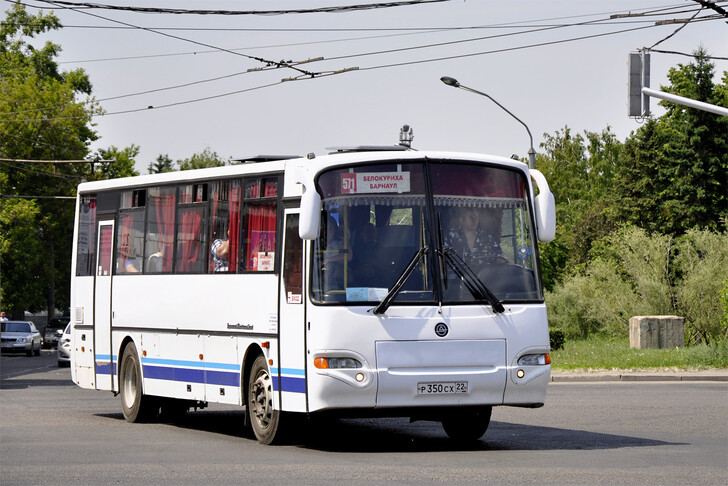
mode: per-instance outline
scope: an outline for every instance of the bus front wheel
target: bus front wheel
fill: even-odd
[[[249,377],[247,407],[248,418],[257,439],[261,444],[272,444],[276,438],[280,422],[280,412],[273,407],[273,382],[267,366],[265,357],[261,355],[256,358],[252,366]]]
[[[492,407],[484,407],[480,408],[457,411],[442,419],[442,425],[447,435],[452,439],[461,442],[471,442],[479,440],[485,433],[489,425],[492,411]]]
[[[129,343],[125,348],[120,365],[119,384],[123,415],[128,422],[141,422],[153,419],[158,411],[154,398],[143,393],[141,369],[136,348],[133,343]]]

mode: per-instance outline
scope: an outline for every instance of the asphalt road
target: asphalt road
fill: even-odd
[[[261,446],[242,429],[243,410],[217,406],[189,414],[179,423],[127,424],[122,417],[119,399],[110,393],[79,389],[70,382],[70,370],[56,367],[55,352],[44,350],[41,357],[9,356],[0,357],[0,485],[44,484],[121,484],[125,485],[234,484],[300,485],[305,484],[561,484],[728,484],[728,382],[558,382],[550,385],[546,406],[536,410],[501,407],[494,409],[491,425],[483,440],[467,448],[449,441],[439,424],[398,419],[330,421],[307,426],[289,446]]]

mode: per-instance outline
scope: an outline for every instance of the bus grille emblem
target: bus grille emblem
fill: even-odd
[[[447,325],[444,323],[437,323],[435,327],[435,331],[436,335],[440,337],[444,337],[448,334],[449,330]]]

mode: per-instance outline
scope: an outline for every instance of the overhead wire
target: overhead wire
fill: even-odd
[[[198,15],[218,15],[241,16],[245,15],[264,16],[293,14],[332,13],[371,10],[448,2],[453,0],[402,0],[387,2],[312,8],[302,9],[258,10],[237,11],[231,10],[189,9],[148,7],[123,6],[82,2],[73,2],[62,0],[56,0],[59,5],[66,6],[73,10],[79,10],[83,8],[122,11],[153,14]]]
[[[139,26],[122,21],[101,16],[93,13],[80,10],[70,9],[76,12],[107,21],[131,27],[170,38],[217,50],[263,63],[263,64],[289,68],[303,73],[310,74],[305,71],[289,65],[281,61],[273,61],[265,59],[261,57],[236,52],[228,49],[198,41]],[[58,0],[36,0],[47,4],[54,5],[58,4]]]
[[[615,31],[531,44],[526,45],[479,52],[412,61],[359,68],[363,71],[449,60],[544,46],[618,34],[656,27],[652,25],[631,28]],[[568,27],[599,24],[603,25],[607,19],[598,19],[591,21],[537,28],[526,31],[454,41],[402,48],[333,57],[325,60],[337,60],[412,50],[489,39],[497,37],[517,35]],[[282,83],[276,82],[245,89],[199,98],[143,108],[106,112],[95,116],[104,116],[128,113],[132,113],[175,106],[218,98],[274,86]],[[95,100],[97,102],[106,101],[179,88],[222,79],[249,73],[246,71],[173,86]],[[350,68],[336,71],[331,71],[319,74],[324,75],[339,74],[354,69]],[[45,118],[40,120],[52,120],[74,118],[78,117],[58,117],[54,118]],[[678,7],[665,7],[651,12],[664,12],[668,9],[674,9]],[[281,82],[301,79],[300,76],[286,79]],[[129,28],[148,29],[120,22],[129,26]],[[59,2],[39,0],[45,3],[55,4]],[[182,40],[198,43],[176,36],[170,36]],[[214,48],[218,51],[228,52],[231,50]],[[700,8],[691,20],[696,21],[695,17],[699,14]],[[100,18],[114,22],[118,22],[113,19]],[[301,71],[305,77],[310,73]],[[13,120],[17,121],[32,121],[30,120]],[[710,18],[701,20],[713,20]]]

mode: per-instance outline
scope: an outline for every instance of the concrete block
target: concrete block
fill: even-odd
[[[635,316],[630,318],[629,322],[630,330],[630,347],[641,349],[657,349],[679,347],[685,346],[684,331],[684,318],[675,316]]]

